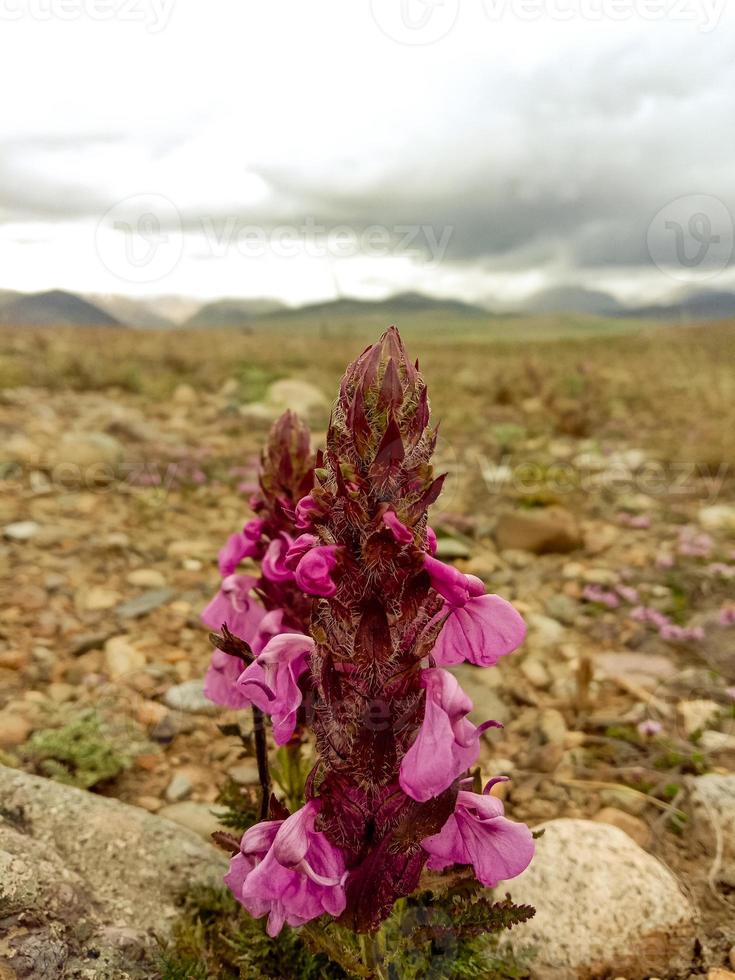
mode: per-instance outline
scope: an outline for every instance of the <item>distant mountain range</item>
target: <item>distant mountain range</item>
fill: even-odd
[[[79,296],[60,290],[52,290],[46,292],[13,296],[3,302],[0,298],[0,323],[21,326],[121,326],[121,321],[98,306]]]
[[[59,289],[29,295],[0,289],[0,324],[23,326],[123,326],[158,329],[235,327],[246,328],[261,323],[313,319],[328,321],[373,317],[391,321],[417,314],[431,313],[457,318],[487,319],[495,315],[490,309],[456,299],[431,297],[417,292],[404,292],[382,300],[344,298],[289,308],[275,299],[223,299],[198,306],[194,300],[169,296],[140,301],[129,297],[105,294],[79,295]],[[577,314],[603,317],[687,322],[735,318],[735,291],[702,290],[685,295],[667,304],[627,307],[605,292],[568,285],[562,285],[533,294],[519,308],[499,315],[541,316],[549,314]]]
[[[265,299],[248,300],[244,299],[225,299],[205,304],[191,316],[183,321],[182,326],[189,328],[212,327],[231,327],[244,326],[265,315],[286,311],[287,307],[277,300]]]

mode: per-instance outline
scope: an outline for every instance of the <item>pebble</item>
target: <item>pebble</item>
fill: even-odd
[[[115,636],[106,642],[104,648],[104,663],[106,671],[113,680],[118,680],[131,673],[146,666],[146,658],[144,653],[138,649],[124,636]]]
[[[150,569],[142,568],[130,572],[126,577],[127,583],[136,587],[155,589],[166,587],[166,579],[162,572],[155,569]]]
[[[565,553],[576,550],[581,544],[581,537],[575,517],[568,511],[560,507],[554,506],[537,510],[509,512],[500,515],[495,532],[496,539],[501,550],[518,549],[536,554]]]
[[[37,535],[40,529],[40,525],[33,521],[28,520],[12,523],[6,526],[3,531],[4,536],[9,540],[20,542],[28,541]]]
[[[613,807],[604,807],[594,816],[593,820],[617,827],[624,832],[642,848],[649,848],[651,841],[651,832],[649,826],[640,818]]]
[[[705,729],[711,721],[719,715],[722,709],[718,703],[711,700],[702,699],[680,702],[677,707],[677,715],[686,736],[690,736],[696,732]]]
[[[9,712],[3,712],[0,716],[0,747],[5,748],[11,748],[19,745],[25,742],[31,734],[32,727],[29,721],[20,715]]]
[[[164,806],[163,802],[157,797],[143,795],[135,798],[134,803],[141,808],[153,813],[157,812]]]
[[[0,651],[0,668],[11,670],[21,670],[28,664],[28,654],[22,650],[10,650]]]
[[[550,617],[535,613],[531,613],[526,617],[528,628],[528,636],[526,642],[529,649],[544,651],[549,650],[560,645],[566,637],[566,628],[556,620]]]
[[[545,606],[547,611],[552,619],[567,625],[572,625],[579,614],[580,608],[578,602],[563,593],[559,593],[549,598],[546,602]]]
[[[537,688],[544,689],[550,685],[551,679],[547,670],[543,663],[538,658],[532,657],[527,657],[520,663],[520,668],[521,672],[531,685]]]
[[[162,807],[158,812],[158,816],[174,822],[191,830],[209,841],[212,833],[219,831],[227,831],[226,827],[221,824],[218,817],[208,804],[186,801],[180,801]]]
[[[83,595],[82,602],[83,608],[88,611],[103,611],[114,607],[120,601],[120,595],[117,591],[100,586],[93,586]]]
[[[170,803],[175,803],[187,799],[191,794],[193,790],[193,786],[191,781],[185,772],[176,772],[167,787],[165,793],[166,800]]]
[[[169,588],[161,588],[144,592],[139,596],[118,606],[116,612],[119,619],[132,619],[144,616],[170,601],[174,596],[174,591]]]
[[[245,759],[230,767],[227,771],[227,774],[232,780],[241,785],[251,785],[259,783],[259,776],[257,762],[255,759]]]
[[[730,888],[735,888],[735,775],[710,773],[694,779],[691,791],[691,800],[695,819],[693,828],[697,841],[713,855],[717,846],[721,847],[721,859],[718,867],[717,880]]]
[[[698,513],[698,519],[703,528],[709,531],[726,530],[732,531],[735,530],[735,506],[724,504],[717,504],[701,509]]]
[[[545,743],[564,745],[567,734],[567,726],[563,715],[558,709],[552,708],[546,708],[540,712],[538,720],[538,728]]]
[[[509,891],[514,902],[536,907],[534,919],[513,928],[513,947],[533,946],[537,952],[530,968],[533,978],[576,978],[596,976],[631,976],[637,978],[688,974],[696,938],[696,912],[671,872],[618,828],[599,822],[564,818],[545,822],[543,836],[536,843],[536,854],[529,867],[520,876],[502,885],[500,894]]]
[[[177,711],[198,714],[216,715],[221,709],[205,696],[203,688],[203,679],[199,678],[180,683],[169,689],[164,696],[164,703],[169,707]]]

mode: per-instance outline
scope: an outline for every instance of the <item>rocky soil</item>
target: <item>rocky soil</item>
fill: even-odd
[[[435,518],[442,555],[518,604],[530,627],[524,648],[493,671],[456,668],[481,720],[492,716],[506,727],[486,734],[482,773],[513,777],[501,786],[510,816],[546,828],[534,866],[509,889],[514,898],[538,905],[538,917],[511,935],[514,945],[536,947],[530,970],[537,977],[707,977],[722,980],[735,964],[735,487],[728,457],[677,460],[633,395],[606,386],[605,360],[590,350],[587,370],[601,381],[597,399],[613,406],[604,420],[582,395],[564,399],[526,391],[508,401],[499,381],[463,380],[458,363],[441,366],[434,350],[438,380],[433,390],[434,411],[448,420],[439,451],[451,477]],[[285,367],[281,378],[246,394],[239,376],[223,374],[207,385],[191,384],[186,372],[161,398],[114,383],[58,385],[17,371],[0,391],[0,568],[0,762],[15,771],[57,780],[47,784],[3,769],[0,786],[0,858],[13,874],[0,894],[0,965],[0,977],[50,976],[65,944],[70,976],[114,976],[106,950],[92,963],[84,950],[114,948],[119,929],[143,950],[146,921],[163,931],[185,868],[219,875],[220,858],[201,841],[220,825],[217,800],[227,780],[247,791],[257,783],[256,763],[218,726],[241,719],[211,707],[200,691],[210,649],[198,615],[217,585],[216,552],[225,537],[246,519],[258,448],[272,417],[287,405],[307,412],[319,437],[338,376],[329,354],[310,375]],[[150,905],[127,909],[100,879],[100,868],[109,868],[118,822],[136,866],[157,878]],[[78,899],[90,915],[92,946],[57,929],[42,968],[34,958],[32,937],[66,916]],[[185,864],[166,860],[172,829],[178,823]],[[64,880],[65,909],[45,900],[55,880]],[[59,780],[92,791],[86,798],[58,788]],[[68,826],[98,828],[92,837],[67,834]],[[464,384],[473,417],[458,411]],[[94,824],[74,809],[88,799]],[[711,432],[705,410],[700,431]]]

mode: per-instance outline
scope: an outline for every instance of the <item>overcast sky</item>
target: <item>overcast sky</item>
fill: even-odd
[[[54,287],[131,295],[274,296],[293,304],[345,294],[377,297],[408,288],[498,305],[513,304],[537,289],[565,283],[607,290],[632,303],[663,298],[686,287],[735,288],[732,216],[735,210],[735,12],[722,0],[187,0],[0,0],[0,288],[30,291]]]

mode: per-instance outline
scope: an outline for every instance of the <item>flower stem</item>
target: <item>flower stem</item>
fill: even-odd
[[[268,753],[264,715],[254,704],[252,708],[254,738],[255,742],[257,766],[262,793],[259,816],[259,820],[267,820],[269,813],[271,790],[271,781],[268,760]]]
[[[381,929],[375,934],[360,934],[358,938],[363,962],[371,980],[387,980],[388,976],[385,964],[385,937]]]

